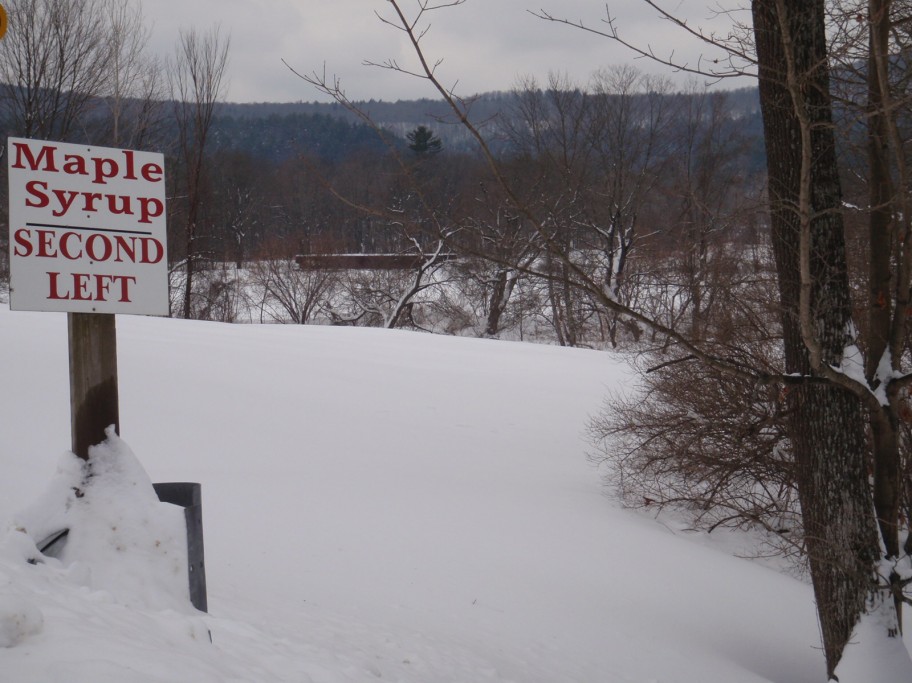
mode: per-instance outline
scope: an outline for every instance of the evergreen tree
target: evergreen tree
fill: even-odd
[[[409,142],[409,148],[419,155],[431,154],[435,154],[441,151],[442,147],[442,142],[430,129],[420,124],[417,128],[407,134],[407,138]]]

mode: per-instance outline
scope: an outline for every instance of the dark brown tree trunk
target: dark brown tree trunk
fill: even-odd
[[[488,337],[495,337],[499,331],[500,321],[505,310],[512,286],[508,281],[509,271],[505,269],[499,269],[496,274],[493,289],[489,301],[489,306],[484,335]]]
[[[869,301],[866,375],[869,385],[875,388],[886,379],[877,375],[882,369],[899,370],[898,359],[893,359],[890,349],[894,334],[895,314],[892,288],[895,230],[893,216],[895,190],[891,176],[888,101],[889,76],[890,0],[869,0],[869,50],[867,75],[868,93],[867,113],[869,180]],[[901,465],[897,409],[899,396],[888,388],[888,400],[880,411],[873,411],[870,420],[873,447],[874,505],[886,557],[900,558],[899,520],[901,491]],[[894,604],[897,614],[897,625],[901,631],[902,602],[898,585],[899,577],[894,571],[889,580],[894,586]],[[888,368],[881,368],[886,360]]]
[[[570,281],[569,272],[565,263],[560,263],[561,275],[560,285],[563,303],[565,326],[565,340],[568,346],[576,347],[578,343],[578,338],[580,331],[574,304],[574,294],[573,287]]]
[[[815,375],[806,330],[812,329],[823,363],[839,365],[846,345],[851,313],[841,209],[841,197],[831,120],[823,0],[754,0],[752,6],[759,67],[759,85],[766,143],[772,237],[778,273],[787,372],[810,376]],[[878,542],[867,478],[864,416],[856,396],[833,385],[810,381],[789,392],[790,432],[796,460],[796,473],[811,574],[818,609],[828,673],[831,678],[872,588],[872,570],[878,558]],[[801,229],[809,229],[810,314],[803,335],[801,321]],[[801,97],[797,102],[795,87],[799,88]]]
[[[183,306],[183,317],[189,319],[193,317],[192,300],[192,290],[195,271],[195,221],[188,220],[185,233],[186,253],[185,284]]]
[[[547,286],[549,302],[551,306],[553,325],[559,346],[566,346],[567,342],[564,335],[565,329],[564,316],[558,291],[557,290],[557,278],[556,267],[550,251],[546,251],[545,255],[546,273],[548,274],[547,281]]]
[[[890,342],[892,322],[891,259],[893,252],[893,226],[891,209],[893,190],[890,176],[887,123],[875,54],[886,55],[889,26],[885,0],[871,0],[872,19],[869,37],[867,144],[869,171],[868,185],[870,206],[869,225],[869,323],[866,374],[870,382],[873,379],[881,359]]]

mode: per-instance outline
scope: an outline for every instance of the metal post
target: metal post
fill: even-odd
[[[202,519],[201,484],[191,482],[170,482],[168,483],[155,483],[154,487],[160,501],[182,506],[184,510],[187,536],[189,592],[192,605],[201,612],[208,612]]]

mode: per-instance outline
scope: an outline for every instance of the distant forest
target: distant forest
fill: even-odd
[[[375,130],[363,122],[361,118],[338,103],[301,102],[287,103],[223,103],[217,105],[212,129],[213,147],[218,150],[244,152],[276,163],[303,154],[329,161],[338,161],[353,153],[380,149],[383,145]],[[372,100],[357,103],[358,108],[404,148],[407,133],[420,125],[431,128],[450,152],[471,153],[473,144],[462,127],[453,123],[452,114],[442,100],[418,99],[391,102]],[[505,153],[510,150],[507,130],[519,107],[519,93],[497,91],[476,96],[471,107],[472,120],[484,123],[484,128],[497,149]],[[761,131],[757,88],[742,88],[725,92],[731,113],[743,123],[745,130],[759,138]],[[677,94],[668,97],[681,98],[690,96]],[[758,145],[756,152],[762,155],[762,148]]]

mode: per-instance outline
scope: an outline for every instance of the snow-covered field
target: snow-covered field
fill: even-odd
[[[117,320],[123,443],[111,442],[83,498],[67,493],[79,465],[70,455],[65,315],[11,312],[3,305],[0,314],[0,683],[262,682],[339,683],[352,681],[570,683],[808,683],[825,678],[810,587],[745,559],[668,519],[658,521],[623,509],[604,492],[600,473],[587,462],[583,427],[607,391],[627,381],[622,364],[601,352],[361,328],[235,325],[123,316]],[[174,508],[149,501],[146,475],[131,468],[130,449],[153,481],[197,481],[202,485],[210,614],[192,611],[172,578]],[[27,564],[35,549],[18,527],[39,526],[64,513],[74,529],[70,558]]]

